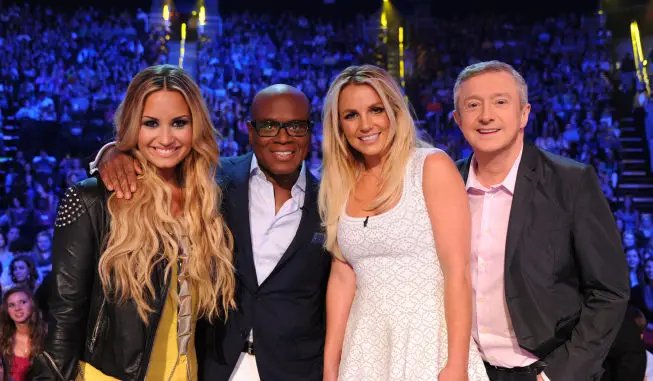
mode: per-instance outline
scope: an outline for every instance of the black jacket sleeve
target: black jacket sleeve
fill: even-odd
[[[586,167],[583,171],[579,186],[575,195],[573,230],[575,258],[580,269],[580,288],[584,296],[579,322],[574,328],[570,339],[545,359],[548,365],[544,372],[551,381],[567,381],[596,380],[602,372],[601,366],[616,336],[623,319],[628,302],[630,289],[628,269],[621,243],[620,236],[610,208],[601,190],[596,173],[592,167]]]
[[[79,360],[83,356],[93,279],[96,273],[99,243],[98,231],[88,209],[89,199],[83,195],[83,190],[77,185],[68,189],[59,206],[55,229],[52,252],[53,258],[52,278],[48,301],[51,319],[45,345],[45,351],[35,359],[30,376],[32,380],[72,380],[76,378]]]

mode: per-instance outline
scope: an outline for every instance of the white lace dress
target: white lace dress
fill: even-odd
[[[353,267],[357,278],[357,289],[347,324],[340,367],[339,381],[434,381],[446,363],[447,357],[447,334],[444,303],[444,280],[436,252],[433,234],[422,190],[422,176],[424,159],[436,149],[417,149],[408,163],[401,200],[394,208],[380,215],[369,217],[365,227],[365,219],[351,217],[343,213],[338,226],[338,242],[344,256]],[[475,342],[470,337],[469,381],[484,381],[489,380]]]

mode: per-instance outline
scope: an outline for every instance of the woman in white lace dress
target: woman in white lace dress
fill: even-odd
[[[469,207],[463,181],[451,159],[441,150],[417,147],[426,145],[418,141],[413,120],[398,85],[387,72],[374,66],[364,65],[345,69],[330,86],[324,108],[323,173],[319,198],[320,212],[326,227],[326,245],[334,257],[327,293],[327,329],[324,370],[325,381],[381,381],[460,380],[487,381],[484,364],[471,338],[470,227]]]

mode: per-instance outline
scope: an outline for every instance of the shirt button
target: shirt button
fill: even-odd
[[[479,297],[478,300],[480,303],[485,303],[486,299],[485,297]]]

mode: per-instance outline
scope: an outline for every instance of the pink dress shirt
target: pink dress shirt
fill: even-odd
[[[470,204],[472,224],[472,250],[471,263],[473,295],[472,336],[478,345],[483,359],[493,365],[508,368],[528,366],[539,359],[520,347],[514,332],[505,297],[504,275],[506,239],[509,219],[518,170],[523,151],[517,158],[509,173],[502,183],[488,188],[484,187],[477,179],[475,171],[475,159],[472,160],[466,186]]]

